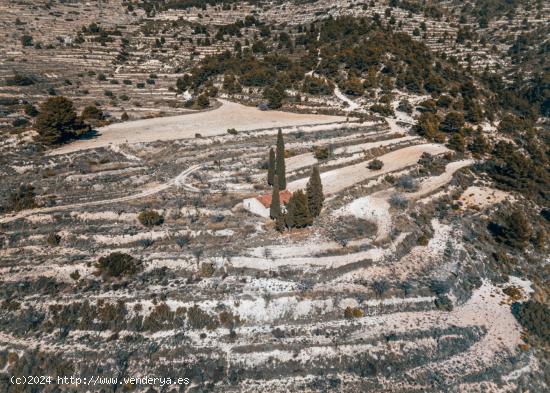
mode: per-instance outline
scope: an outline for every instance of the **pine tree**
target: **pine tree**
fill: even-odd
[[[309,180],[306,188],[308,207],[311,217],[318,217],[322,209],[324,199],[321,179],[318,166],[314,166]]]
[[[306,195],[304,194],[302,190],[299,190],[294,192],[287,206],[286,224],[290,228],[294,227],[298,228],[302,228],[312,224],[312,219],[308,207],[308,203]]]
[[[278,182],[278,177],[276,174],[274,177],[274,183],[270,208],[270,218],[275,219],[281,215],[280,200]]]
[[[276,165],[275,158],[275,153],[272,147],[269,152],[268,169],[267,181],[270,186],[273,186],[274,184],[275,169]]]
[[[281,128],[279,129],[277,137],[276,154],[276,170],[275,172],[278,177],[279,190],[285,190],[286,188],[285,150],[283,137]]]

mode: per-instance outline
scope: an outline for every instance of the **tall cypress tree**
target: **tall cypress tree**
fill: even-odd
[[[274,185],[275,168],[276,166],[275,157],[275,153],[272,147],[269,151],[268,170],[267,181],[270,186]]]
[[[287,214],[286,219],[287,226],[291,228],[293,227],[300,228],[305,227],[312,224],[312,219],[308,207],[307,198],[301,189],[294,192],[287,206]]]
[[[306,192],[307,196],[308,207],[311,217],[318,217],[322,209],[324,198],[321,179],[319,170],[318,165],[314,166],[309,180],[307,184]]]
[[[274,177],[274,184],[272,192],[272,196],[270,208],[270,218],[275,219],[281,215],[280,200],[278,182],[278,177],[276,174]]]
[[[279,129],[277,137],[276,152],[276,174],[278,177],[279,190],[285,190],[286,188],[285,150],[283,137],[281,128]]]

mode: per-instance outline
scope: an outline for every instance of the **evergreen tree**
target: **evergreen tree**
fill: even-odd
[[[464,152],[465,150],[465,141],[463,136],[461,132],[457,132],[452,135],[449,139],[447,146],[452,149],[458,152]]]
[[[40,136],[41,140],[47,143],[58,143],[76,136],[76,129],[80,127],[72,101],[64,97],[59,96],[50,98],[43,103],[35,122],[35,126]]]
[[[486,153],[489,149],[489,145],[486,139],[481,132],[477,133],[469,147],[469,148],[472,153],[482,155]]]
[[[275,175],[274,180],[274,184],[272,192],[272,198],[270,208],[270,218],[275,219],[281,215],[280,202],[279,190],[278,183],[278,177],[279,176]]]
[[[268,169],[267,181],[270,186],[273,186],[274,184],[275,169],[276,165],[275,158],[275,153],[272,147],[269,152]]]
[[[277,137],[276,152],[276,170],[275,172],[278,177],[278,184],[280,190],[285,190],[286,188],[285,150],[283,137],[281,128],[279,129]]]
[[[307,194],[308,209],[312,217],[318,217],[322,209],[324,199],[321,179],[319,170],[318,166],[314,166],[309,180],[307,184],[306,192]]]
[[[286,224],[290,228],[294,227],[298,228],[302,228],[312,224],[312,219],[308,207],[308,201],[306,196],[301,189],[294,192],[287,206]]]

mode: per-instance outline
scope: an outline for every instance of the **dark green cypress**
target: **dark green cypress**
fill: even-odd
[[[275,153],[272,147],[269,151],[268,170],[267,181],[270,186],[273,186],[274,184],[275,169],[276,165],[275,158]]]
[[[287,206],[287,218],[286,222],[288,227],[302,228],[312,224],[312,219],[308,207],[307,198],[301,189],[294,192]]]
[[[279,190],[285,190],[286,188],[285,150],[283,137],[281,128],[279,129],[277,137],[276,152],[276,170],[275,172],[278,177]]]
[[[319,216],[323,206],[324,198],[321,179],[319,170],[318,166],[314,166],[309,180],[306,188],[308,207],[311,217],[315,217]]]
[[[272,192],[272,196],[270,208],[270,218],[275,219],[281,215],[280,200],[278,182],[278,177],[276,174],[274,177],[274,184]]]

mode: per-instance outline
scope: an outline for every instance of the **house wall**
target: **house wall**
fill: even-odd
[[[269,218],[269,209],[264,207],[262,203],[260,202],[255,198],[251,198],[243,200],[243,207],[247,210],[254,214],[258,215],[265,218]]]

